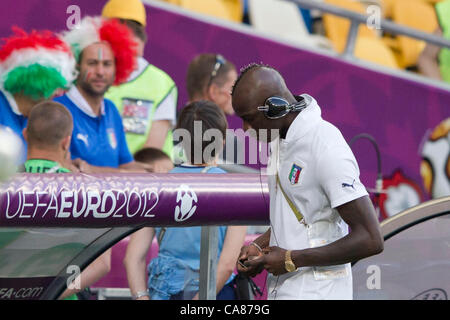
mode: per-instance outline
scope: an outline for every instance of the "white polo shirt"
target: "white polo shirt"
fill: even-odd
[[[311,104],[297,116],[289,128],[285,139],[271,143],[271,155],[269,167],[277,162],[279,179],[284,191],[302,214],[307,225],[300,223],[277,184],[275,175],[269,175],[271,235],[270,245],[290,250],[296,250],[325,245],[341,238],[348,234],[348,227],[334,208],[368,194],[359,178],[360,172],[355,157],[339,130],[321,117],[321,111],[315,100],[307,95],[303,95],[306,99],[310,99]],[[352,299],[352,279],[350,263],[339,266],[321,267],[315,270],[311,267],[277,277],[269,274],[268,281],[268,299]]]

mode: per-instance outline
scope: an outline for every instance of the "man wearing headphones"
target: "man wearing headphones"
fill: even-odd
[[[338,129],[321,117],[321,110],[314,98],[308,95],[294,96],[288,89],[281,75],[274,69],[265,65],[252,64],[242,71],[233,88],[232,103],[236,113],[244,122],[244,129],[256,129],[261,140],[261,130],[270,130],[271,156],[268,169],[275,168],[268,176],[270,195],[270,229],[248,246],[243,246],[237,265],[238,271],[253,276],[266,269],[268,273],[268,299],[352,299],[353,293],[350,263],[380,253],[383,249],[383,241],[375,211],[364,186],[360,181],[358,165],[351,150]],[[278,132],[279,137],[273,135]]]

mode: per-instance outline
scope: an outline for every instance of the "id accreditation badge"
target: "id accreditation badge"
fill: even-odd
[[[153,108],[154,102],[149,100],[136,99],[130,98],[122,98],[123,105],[123,109],[122,116],[125,133],[131,133],[143,135],[146,134],[149,124],[150,116]]]
[[[312,268],[315,280],[327,280],[338,279],[346,277],[349,275],[349,269],[348,265],[344,264],[343,265],[321,266],[316,266]],[[330,243],[324,239],[315,238],[309,240],[310,248],[313,248],[323,246]]]

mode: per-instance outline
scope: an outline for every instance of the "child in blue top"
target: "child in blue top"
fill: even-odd
[[[198,299],[200,258],[201,227],[189,227],[173,228],[144,228],[132,235],[127,250],[125,262],[131,293],[137,299],[169,300],[174,299]],[[202,138],[211,129],[220,132],[224,138],[228,122],[223,112],[215,103],[205,101],[198,101],[187,105],[181,112],[177,125],[177,129],[184,129],[184,133],[189,132],[190,139],[183,138],[182,143],[188,162],[172,169],[170,173],[227,173],[215,165],[217,157],[220,153],[223,141],[213,141],[218,146],[208,154],[206,147],[212,142]],[[217,298],[230,300],[235,298],[232,281],[234,276],[233,271],[242,245],[245,239],[246,226],[221,226],[219,230],[218,262],[216,278]],[[145,258],[152,239],[155,232],[160,242],[159,255],[151,261],[148,267],[148,290],[145,281]],[[194,129],[198,130],[201,125],[201,135],[197,141],[194,140]]]

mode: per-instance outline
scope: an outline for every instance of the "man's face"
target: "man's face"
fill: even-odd
[[[257,110],[257,107],[263,105],[257,102],[253,103],[247,102],[242,109],[236,108],[236,113],[243,121],[243,130],[247,132],[248,134],[261,142],[270,142],[274,140],[279,136],[280,124],[280,120],[273,120],[267,119],[261,111]],[[239,101],[237,100],[233,98],[233,101]]]
[[[80,72],[76,83],[87,93],[94,96],[103,96],[109,88],[114,83],[115,77],[115,62],[113,52],[107,44],[103,43],[95,43],[85,48],[82,53],[81,59],[79,63],[79,70]]]
[[[232,108],[231,93],[232,87],[237,78],[237,72],[234,70],[230,70],[227,75],[225,84],[222,86],[218,87],[219,93],[215,98],[215,103],[223,110],[226,115],[233,115],[234,113],[233,106]]]
[[[235,112],[243,121],[243,128],[245,131],[252,129],[256,131],[257,137],[258,140],[266,142],[272,141],[278,137],[279,130],[281,130],[283,126],[283,119],[273,120],[266,118],[263,112],[262,112],[257,109],[259,106],[263,106],[267,98],[274,95],[275,91],[270,87],[270,80],[265,73],[259,72],[258,71],[245,76],[239,83],[232,98],[232,105]]]
[[[137,57],[143,57],[144,54],[145,44],[140,38],[136,37],[134,37],[134,41],[135,41],[137,45],[136,47],[136,51]]]

